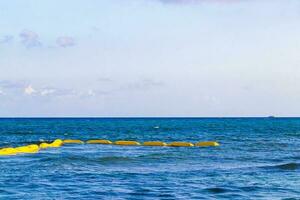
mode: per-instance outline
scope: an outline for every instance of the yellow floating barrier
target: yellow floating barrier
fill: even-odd
[[[62,146],[64,142],[60,139],[56,139],[55,141],[54,139],[54,143],[53,141],[50,145],[49,143],[50,147],[54,148],[61,147],[61,144]]]
[[[39,145],[34,144],[25,146],[22,146],[14,148],[4,148],[0,149],[0,156],[6,156],[15,155],[21,153],[35,153],[39,152],[40,149],[51,148],[56,148],[61,146],[64,144],[84,144],[84,142],[80,140],[70,139],[63,140],[59,139],[55,139],[52,143],[46,143],[44,142]],[[158,141],[147,141],[142,144],[145,146],[160,146],[181,147],[191,147],[195,146],[200,147],[213,147],[220,146],[219,142],[213,141],[207,141],[199,142],[194,144],[189,142],[172,142],[168,144],[164,142]],[[94,140],[89,140],[85,143],[90,144],[111,144],[129,146],[137,146],[141,145],[139,142],[135,141],[123,141],[123,140],[112,142],[109,140],[100,140],[96,139]]]
[[[55,139],[53,143],[51,143],[51,146],[55,148],[59,147],[63,145],[63,141],[60,139],[56,139],[56,141]]]
[[[0,149],[0,156],[7,156],[16,155],[17,154],[17,150],[16,152],[15,148],[2,148],[4,149]]]
[[[111,144],[113,143],[109,140],[89,140],[85,143],[90,144]]]
[[[17,153],[35,153],[39,152],[39,146],[34,144],[25,146],[17,147],[15,149]]]
[[[175,147],[190,147],[194,146],[194,144],[187,142],[171,142],[173,143],[169,143],[168,146]]]
[[[49,144],[47,143],[42,143],[38,146],[42,149],[49,148],[57,148],[62,146],[63,145],[63,141],[60,139],[56,139],[55,141]]]
[[[38,146],[42,149],[49,148],[50,146],[50,144],[46,143],[42,143]]]
[[[138,142],[136,141],[117,141],[113,144],[117,145],[132,146],[142,145]]]
[[[67,144],[84,144],[84,142],[80,140],[68,139],[62,141],[64,142],[62,143]]]
[[[146,146],[167,146],[167,144],[163,142],[157,141],[146,141],[148,142],[144,142],[143,145]]]
[[[195,144],[195,146],[202,147],[218,146],[219,146],[221,145],[217,142],[213,141],[205,141],[203,142],[199,142]]]

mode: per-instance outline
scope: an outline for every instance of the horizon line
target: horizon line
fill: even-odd
[[[210,117],[202,116],[195,116],[197,117],[189,116],[103,116],[105,117],[100,116],[94,117],[96,116],[73,116],[75,117],[69,116],[56,116],[58,117],[50,116],[35,116],[29,117],[31,116],[21,117],[1,117],[0,115],[0,119],[225,119],[246,118],[257,118],[266,119],[287,118],[300,118],[300,116],[223,116],[225,117],[217,116],[208,116]]]

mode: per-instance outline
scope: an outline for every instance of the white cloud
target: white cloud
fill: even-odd
[[[110,83],[114,81],[113,80],[109,78],[105,77],[101,77],[97,79],[97,81],[102,82]]]
[[[0,45],[2,43],[3,44],[12,42],[14,38],[12,35],[6,35],[2,37],[0,37]]]
[[[66,36],[61,36],[63,37],[58,37],[56,42],[58,46],[59,45],[61,47],[68,47],[73,46],[75,45],[75,41],[74,38]]]
[[[50,95],[56,92],[56,90],[54,89],[48,88],[50,89],[44,89],[40,92],[41,96],[45,96]]]
[[[29,48],[30,47],[36,47],[41,46],[41,42],[39,40],[39,35],[35,32],[28,30],[23,30],[19,35],[21,39],[23,44],[27,47]]]
[[[24,89],[24,93],[27,95],[31,95],[37,92],[36,91],[30,84],[29,86],[28,86]]]
[[[137,90],[146,90],[151,89],[155,87],[160,87],[164,86],[164,83],[162,81],[158,81],[150,79],[142,79],[144,80],[140,80],[135,82],[129,83],[126,87],[126,89]]]
[[[96,96],[96,92],[95,94],[94,90],[90,89],[89,91],[88,89],[88,96]]]
[[[14,89],[12,90],[17,89],[24,88],[26,85],[26,81],[22,80],[24,81],[20,80],[15,81],[13,80],[0,80],[0,87],[6,89]]]
[[[0,91],[0,95],[5,95],[5,94],[1,89]]]

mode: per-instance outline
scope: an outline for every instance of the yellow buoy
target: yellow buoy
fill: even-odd
[[[89,140],[85,143],[90,144],[111,144],[113,143],[109,140]]]
[[[167,144],[163,142],[157,141],[147,141],[149,142],[144,142],[143,145],[146,146],[167,146]]]
[[[84,144],[84,142],[80,140],[68,139],[62,141],[64,142],[62,143],[67,144]]]
[[[17,151],[16,152],[15,148],[2,148],[4,149],[0,149],[0,156],[5,156],[16,155]]]
[[[50,143],[42,143],[38,146],[42,149],[49,148],[57,148],[62,146],[63,145],[63,141],[60,139],[55,139],[57,140],[53,140],[55,141],[49,144]]]
[[[19,147],[16,147],[15,149],[17,153],[37,153],[39,150],[39,146],[34,144],[30,145],[24,146]]]
[[[173,143],[169,143],[168,146],[177,147],[190,147],[194,146],[194,144],[187,142],[171,142]]]
[[[55,148],[59,147],[63,145],[63,141],[60,139],[55,139],[57,140],[53,140],[55,141],[50,144],[51,146],[51,147]]]
[[[217,142],[213,141],[205,141],[203,142],[199,142],[195,144],[195,146],[202,147],[218,146],[221,145]]]
[[[38,146],[42,149],[49,148],[50,146],[50,144],[46,143],[42,143]]]
[[[118,145],[132,146],[141,145],[139,142],[135,141],[117,141],[113,144]]]

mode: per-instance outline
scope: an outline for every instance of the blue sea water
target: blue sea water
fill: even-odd
[[[192,147],[190,148],[129,146],[99,145],[66,145],[60,148],[43,150],[36,154],[30,154],[5,157],[0,157],[0,199],[150,199],[287,199],[300,199],[300,118],[151,118],[111,119],[87,118],[85,119],[0,119],[0,147],[15,146],[34,143],[38,143],[42,140],[49,141],[59,138],[64,139],[79,139],[84,140],[95,139],[151,141],[156,140],[168,142],[175,141],[185,141],[194,142],[212,140],[218,141],[222,146],[205,148]]]

